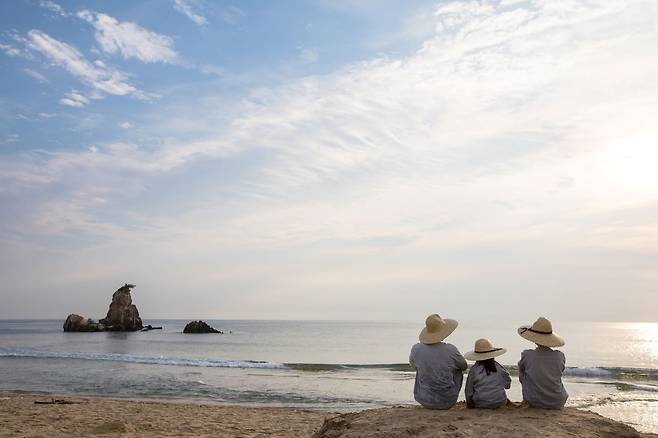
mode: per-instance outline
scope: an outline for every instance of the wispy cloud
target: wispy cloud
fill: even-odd
[[[173,48],[173,41],[170,37],[150,31],[132,22],[120,22],[115,18],[103,13],[96,13],[84,10],[77,13],[78,17],[90,23],[96,29],[95,38],[103,51],[113,55],[118,54],[127,59],[137,59],[146,63],[152,63],[159,62],[173,64],[180,63],[179,55]]]
[[[39,3],[41,7],[46,9],[60,16],[65,17],[69,16],[69,15],[62,6],[50,0],[41,0],[40,3]]]
[[[24,52],[16,47],[9,44],[0,43],[0,50],[4,52],[7,56],[16,57],[23,56]]]
[[[25,68],[23,71],[28,75],[40,82],[43,83],[49,82],[48,78],[41,73],[38,72],[29,68]]]
[[[18,134],[9,134],[4,137],[4,139],[0,138],[0,145],[5,145],[17,142],[20,138]]]
[[[58,40],[39,30],[33,30],[28,33],[26,44],[29,48],[42,54],[52,62],[66,70],[74,76],[98,92],[119,96],[132,94],[137,96],[140,92],[128,82],[127,75],[120,71],[101,64],[92,64],[73,46]],[[74,102],[81,104],[87,103],[80,100],[74,100],[68,97],[64,99],[69,103]]]
[[[75,91],[66,94],[64,98],[60,99],[60,104],[73,107],[82,107],[88,104],[89,100],[88,98]]]
[[[174,0],[174,8],[195,23],[200,26],[204,26],[208,24],[207,19],[203,16],[199,14],[194,11],[193,3],[189,0]]]
[[[223,9],[219,13],[223,21],[229,24],[236,24],[240,18],[246,17],[246,13],[238,7],[232,5],[228,7]]]
[[[300,60],[305,63],[313,63],[317,62],[320,58],[320,54],[319,49],[315,48],[307,48],[299,47],[300,56]]]

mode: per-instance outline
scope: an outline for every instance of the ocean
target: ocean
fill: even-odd
[[[0,389],[131,398],[297,407],[345,412],[378,407],[414,404],[413,393],[414,371],[407,365],[408,353],[425,321],[297,321],[207,320],[226,334],[182,334],[186,320],[144,320],[145,325],[163,326],[163,330],[128,333],[63,333],[61,320],[0,320]],[[563,380],[570,395],[568,405],[587,409],[631,425],[642,432],[658,432],[658,323],[562,323],[554,321],[554,328],[568,343],[563,347],[568,367]],[[497,360],[510,370],[514,380],[507,396],[514,401],[521,401],[521,389],[516,376],[516,366],[522,350],[535,346],[515,334],[520,323],[508,326],[463,322],[447,340],[464,352],[471,350],[476,339],[486,337],[509,351]]]

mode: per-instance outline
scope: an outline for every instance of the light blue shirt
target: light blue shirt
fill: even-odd
[[[469,371],[465,387],[465,396],[467,401],[471,400],[476,408],[490,408],[494,409],[502,406],[507,403],[507,397],[505,389],[509,389],[511,385],[511,379],[506,369],[495,361],[497,371],[487,374],[485,367],[481,363],[476,362]]]
[[[414,389],[414,399],[424,407],[435,409],[448,409],[456,403],[463,381],[463,372],[467,367],[466,361],[454,345],[441,342],[429,345],[421,343],[417,343],[412,347],[409,359],[410,365],[416,369],[416,375]]]
[[[564,354],[560,351],[539,345],[535,350],[524,350],[518,364],[519,372],[519,380],[522,385],[523,400],[532,407],[548,409],[562,409],[568,397],[567,393],[562,383],[561,377],[565,367],[566,360]]]

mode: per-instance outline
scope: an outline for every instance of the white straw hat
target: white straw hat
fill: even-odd
[[[565,340],[553,332],[551,321],[543,317],[539,317],[532,326],[523,326],[518,329],[518,334],[522,337],[539,345],[550,347],[559,347],[565,345]]]
[[[453,332],[458,325],[457,321],[453,319],[442,319],[438,314],[433,314],[428,316],[425,322],[426,326],[419,335],[420,342],[427,344],[433,344],[441,342]]]
[[[467,352],[464,356],[467,360],[476,361],[484,360],[493,358],[499,356],[507,352],[506,348],[500,348],[494,347],[492,343],[487,339],[481,338],[483,339],[478,339],[475,343],[474,350]]]

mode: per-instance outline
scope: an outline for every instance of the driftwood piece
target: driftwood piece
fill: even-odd
[[[56,404],[78,404],[81,402],[77,402],[61,399],[57,399],[53,398],[49,401],[34,401],[34,404],[41,404],[45,405]]]

